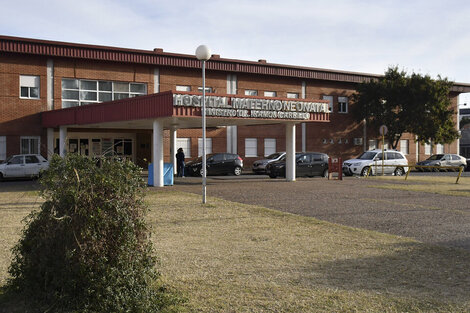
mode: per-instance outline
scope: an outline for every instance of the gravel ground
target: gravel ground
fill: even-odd
[[[377,180],[348,177],[344,181],[330,180],[319,178],[300,178],[295,182],[287,182],[281,179],[272,179],[256,176],[244,176],[238,177],[208,177],[207,184],[207,197],[217,197],[236,202],[258,205],[290,213],[314,217],[325,221],[387,233],[414,238],[420,241],[432,244],[462,248],[470,251],[470,198],[409,191],[373,188],[367,186],[385,183]],[[176,178],[174,187],[168,187],[160,190],[178,190],[201,194],[201,178]]]

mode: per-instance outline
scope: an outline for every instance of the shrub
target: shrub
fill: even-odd
[[[101,159],[98,166],[94,160],[70,153],[65,159],[55,156],[51,161],[49,170],[44,173],[40,181],[42,186],[41,194],[45,201],[39,210],[30,214],[20,240],[13,250],[13,259],[9,269],[12,278],[8,284],[8,291],[21,296],[22,300],[39,310],[62,312],[152,312],[160,311],[169,299],[164,289],[157,287],[159,274],[155,268],[156,262],[149,236],[149,232],[144,219],[146,211],[143,199],[145,185],[140,175],[140,169],[131,162],[124,162]]]

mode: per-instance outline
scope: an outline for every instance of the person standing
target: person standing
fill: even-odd
[[[177,161],[177,177],[184,177],[185,158],[185,156],[182,148],[179,148],[177,151],[176,157]]]

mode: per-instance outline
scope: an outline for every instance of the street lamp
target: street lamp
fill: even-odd
[[[205,100],[205,90],[206,92],[205,83],[205,62],[210,59],[211,55],[210,49],[205,45],[200,45],[196,50],[196,56],[198,60],[202,61],[202,87],[203,91],[202,104],[202,129],[203,133],[202,148],[203,152],[202,159],[202,203],[205,204],[206,202],[206,179],[207,175],[206,158],[206,123]]]

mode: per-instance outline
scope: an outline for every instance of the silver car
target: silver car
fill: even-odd
[[[258,160],[253,163],[252,167],[252,171],[257,174],[267,174],[266,171],[266,166],[270,163],[281,160],[285,155],[287,153],[283,152],[278,152],[270,155],[264,159]]]
[[[427,159],[423,161],[417,162],[416,165],[431,166],[450,166],[461,167],[465,169],[467,165],[467,162],[465,158],[460,156],[456,154],[436,154],[431,156]],[[425,171],[430,170],[438,171],[438,168],[418,168],[416,169]]]
[[[39,177],[41,170],[46,170],[49,166],[49,162],[45,158],[40,155],[36,154],[27,154],[23,155],[14,155],[7,159],[4,163],[0,164],[0,180],[4,178],[10,178]]]

